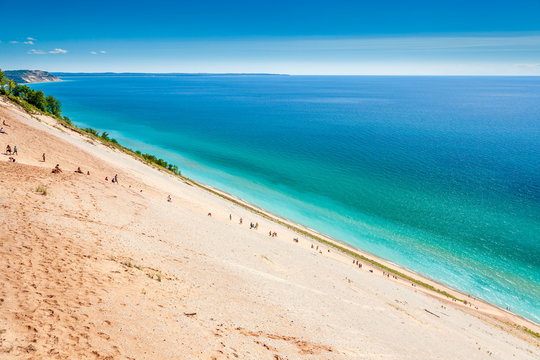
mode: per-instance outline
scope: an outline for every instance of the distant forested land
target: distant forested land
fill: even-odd
[[[48,72],[40,70],[4,70],[4,76],[14,81],[19,84],[30,83],[47,82],[62,81],[58,77]]]

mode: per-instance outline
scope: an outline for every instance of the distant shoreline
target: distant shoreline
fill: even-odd
[[[93,73],[81,72],[50,72],[56,76],[73,76],[88,77],[92,76],[103,77],[123,77],[154,76],[158,77],[163,76],[274,76],[279,77],[298,76],[313,77],[317,76],[324,77],[392,77],[423,78],[475,78],[473,77],[484,78],[494,77],[499,78],[538,78],[540,75],[518,75],[520,74],[500,75],[495,74],[483,75],[447,74],[428,75],[392,74],[299,74],[277,73],[207,73],[203,72],[199,73],[157,72],[151,72],[147,73],[141,72],[97,72]]]

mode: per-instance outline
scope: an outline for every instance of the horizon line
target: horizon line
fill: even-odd
[[[540,75],[534,74],[330,74],[305,74],[283,73],[268,73],[260,72],[248,73],[238,72],[206,72],[113,72],[109,71],[103,72],[74,72],[52,71],[47,71],[53,74],[80,75],[236,75],[240,76],[244,75],[267,76],[364,76],[368,77],[383,76],[394,76],[427,77],[540,77]],[[15,70],[4,70],[7,71],[17,71]]]

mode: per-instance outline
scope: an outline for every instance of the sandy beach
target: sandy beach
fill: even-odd
[[[540,359],[540,339],[522,328],[540,334],[540,326],[494,306],[461,293],[269,213],[213,189],[153,168],[130,156],[66,128],[47,116],[32,116],[0,98],[0,119],[9,124],[0,135],[0,285],[0,359],[429,359]],[[330,243],[340,246],[440,290],[432,291],[364,261],[341,252],[334,247],[317,241],[309,233]],[[19,155],[4,155],[7,144],[17,147]],[[50,173],[57,163],[64,172],[57,174]],[[250,223],[259,224],[257,229],[250,229]],[[117,174],[119,183],[109,181]],[[79,166],[84,174],[74,172]]]

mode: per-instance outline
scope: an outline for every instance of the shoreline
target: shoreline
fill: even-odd
[[[430,296],[452,303],[462,309],[481,315],[493,316],[504,322],[509,321],[517,326],[523,327],[525,332],[533,332],[533,336],[540,338],[540,325],[529,319],[463,292],[438,282],[395,263],[333,238],[308,227],[285,218],[259,207],[229,193],[186,177],[182,175],[175,174],[166,169],[162,168],[139,157],[129,149],[121,145],[117,146],[103,142],[97,138],[104,147],[120,151],[145,165],[195,186],[251,211],[287,228],[302,236],[307,237],[324,245],[330,246],[352,259],[357,259],[365,265],[372,266],[381,271],[385,270],[398,277],[398,281],[402,284],[410,284]],[[60,120],[44,115],[36,115],[41,117],[46,116],[65,129],[84,137],[90,137],[83,130],[74,125],[69,126]],[[35,115],[30,114],[35,119]]]
[[[2,108],[10,111],[15,110],[21,114],[17,116],[33,129],[44,131],[55,137],[65,141],[99,160],[117,168],[119,164],[125,164],[124,171],[130,170],[122,178],[124,188],[128,177],[149,184],[151,193],[162,199],[168,191],[187,192],[205,194],[201,199],[213,199],[211,203],[226,204],[220,209],[205,208],[209,203],[196,203],[196,212],[205,218],[208,210],[214,212],[213,216],[206,219],[220,226],[230,226],[228,215],[229,209],[238,207],[248,211],[257,218],[264,230],[262,219],[271,220],[270,229],[277,228],[281,236],[269,242],[268,229],[258,233],[246,231],[251,235],[260,237],[271,247],[298,248],[305,256],[314,255],[318,259],[320,254],[310,249],[310,243],[317,243],[321,248],[322,259],[337,263],[355,273],[363,274],[373,280],[398,288],[408,288],[407,292],[414,293],[419,292],[450,307],[454,308],[465,314],[472,315],[483,322],[509,333],[538,347],[538,334],[540,327],[531,321],[481,300],[474,298],[429,279],[383,259],[326,236],[299,224],[266,211],[235,196],[187,178],[175,175],[117,148],[109,146],[73,129],[50,117],[29,115],[16,105],[2,100]],[[175,201],[183,207],[186,199],[197,201],[201,198],[190,197],[175,196]],[[352,264],[354,258],[365,264],[359,271],[357,266]],[[174,190],[161,185],[178,183]],[[397,278],[386,276],[382,273],[400,274]],[[297,245],[290,240],[295,236],[301,240]],[[434,290],[411,281],[411,279],[434,288]],[[428,308],[422,309],[429,313],[428,317],[433,315]],[[466,304],[455,299],[466,300]],[[97,172],[101,176],[97,171],[92,170],[93,177]],[[158,178],[164,181],[152,182]],[[272,243],[277,240],[281,245]],[[145,179],[146,174],[152,175]]]
[[[360,249],[354,247],[346,243],[321,233],[306,226],[299,224],[263,209],[231,194],[208,185],[200,183],[188,178],[182,177],[182,179],[225,199],[248,209],[290,229],[295,232],[325,245],[329,245],[353,259],[354,258],[358,259],[365,265],[370,265],[382,270],[386,269],[400,277],[398,280],[402,283],[407,283],[409,279],[401,277],[402,274],[409,277],[416,281],[435,287],[435,291],[422,285],[418,288],[426,294],[450,302],[454,301],[454,305],[484,315],[494,315],[494,313],[501,312],[497,316],[508,317],[512,318],[516,325],[523,326],[535,332],[540,331],[540,325],[522,316],[492,304],[485,300],[477,298],[464,292],[457,290],[397,264]],[[481,305],[476,308],[467,307],[468,304]]]

